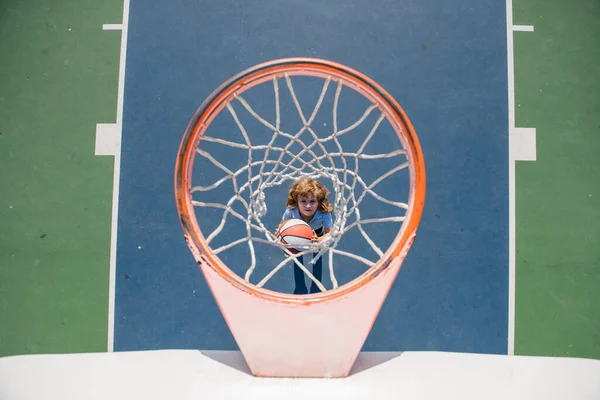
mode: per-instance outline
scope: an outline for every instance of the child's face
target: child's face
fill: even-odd
[[[298,206],[299,211],[302,217],[307,218],[312,218],[315,214],[318,208],[318,202],[315,196],[309,194],[308,196],[298,196],[297,200]]]

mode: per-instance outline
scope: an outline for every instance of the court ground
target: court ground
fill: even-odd
[[[447,2],[338,1],[318,2],[218,1],[65,1],[58,3],[10,0],[0,3],[0,188],[0,356],[164,350],[237,351],[237,346],[184,241],[173,195],[173,171],[178,147],[187,124],[202,101],[227,78],[258,63],[284,57],[302,56],[328,59],[348,65],[373,78],[397,99],[411,120],[422,144],[427,174],[427,198],[416,240],[363,347],[364,352],[434,352],[600,359],[600,214],[598,186],[600,141],[600,7],[597,1],[582,0],[566,3],[527,0]],[[272,281],[277,289],[290,290],[292,277],[290,268]],[[275,209],[269,216],[274,224],[281,211]],[[365,174],[377,172],[377,166],[365,167]],[[384,241],[387,230],[374,233]],[[362,248],[358,238],[348,246]]]

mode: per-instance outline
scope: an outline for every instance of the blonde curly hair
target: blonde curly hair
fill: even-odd
[[[298,204],[297,202],[298,196],[308,197],[308,195],[312,195],[317,199],[319,212],[331,212],[333,208],[331,204],[327,199],[328,191],[325,186],[315,179],[307,178],[300,178],[294,182],[289,192],[286,206],[292,208],[297,208]]]

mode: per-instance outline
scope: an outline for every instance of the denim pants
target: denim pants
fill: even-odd
[[[309,293],[306,284],[304,273],[300,267],[294,262],[293,266],[294,270],[295,287],[294,294],[300,295]],[[322,278],[322,265],[323,255],[313,264],[312,274],[320,283]],[[321,291],[315,283],[311,280],[310,293],[320,293]],[[320,228],[314,231],[320,238],[323,234],[323,228]],[[298,262],[304,265],[303,256],[298,256]],[[313,253],[314,258],[318,253]]]

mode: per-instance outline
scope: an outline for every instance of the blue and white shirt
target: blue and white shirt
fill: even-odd
[[[331,228],[333,224],[332,215],[330,212],[323,213],[318,209],[315,214],[308,224],[315,231],[323,226],[326,229]],[[290,219],[302,219],[302,218],[297,207],[293,208],[287,208],[282,217],[282,222]]]

